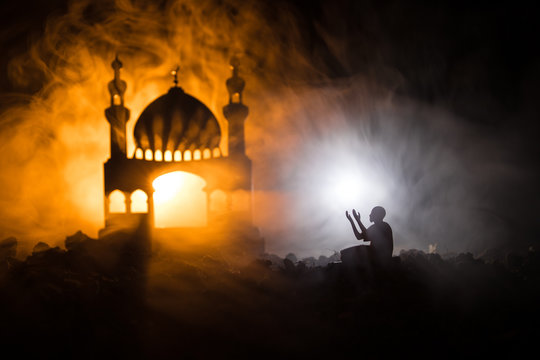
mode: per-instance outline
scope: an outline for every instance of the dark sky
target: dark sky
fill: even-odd
[[[342,58],[328,57],[332,76],[347,76],[358,72],[375,71],[382,65],[396,69],[405,80],[397,91],[425,102],[448,106],[469,120],[497,124],[516,114],[527,116],[527,111],[533,111],[536,103],[534,94],[540,73],[538,42],[534,35],[540,30],[533,11],[516,2],[474,2],[366,1],[318,1],[318,6],[309,7],[314,2],[304,2],[303,9],[307,9],[306,16],[311,24],[318,23],[334,37],[342,40],[346,49]],[[313,51],[328,51],[316,39]]]
[[[385,1],[319,0],[315,1],[267,1],[269,18],[280,17],[285,8],[292,12],[304,30],[305,46],[321,64],[321,70],[331,77],[345,77],[364,72],[375,72],[383,65],[397,70],[405,80],[396,91],[429,103],[443,104],[470,120],[496,125],[512,117],[533,117],[537,114],[535,92],[540,73],[538,40],[535,36],[540,30],[534,11],[519,2],[461,2]],[[53,0],[48,2],[32,1],[3,2],[1,6],[2,26],[0,45],[3,50],[0,77],[0,87],[5,91],[15,90],[7,77],[7,62],[15,55],[25,51],[28,43],[41,35],[45,22],[49,16],[67,11],[66,0]],[[327,45],[329,38],[339,42],[339,52]],[[40,85],[33,83],[27,90],[34,90]]]

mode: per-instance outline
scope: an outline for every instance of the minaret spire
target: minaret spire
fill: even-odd
[[[124,94],[126,90],[127,86],[126,82],[120,78],[120,70],[123,66],[122,62],[118,59],[118,53],[117,53],[111,65],[114,70],[114,79],[108,83],[108,87],[111,97],[111,106],[124,106]]]
[[[107,119],[110,124],[110,145],[111,159],[125,158],[127,156],[126,133],[126,124],[129,119],[130,111],[124,105],[124,96],[127,86],[126,82],[120,78],[120,71],[123,66],[116,53],[115,58],[111,64],[114,71],[114,79],[108,83],[108,88],[111,98],[110,97],[111,104],[109,108],[104,111]]]
[[[223,109],[224,115],[228,122],[229,132],[229,156],[238,157],[245,156],[245,147],[244,124],[249,112],[248,107],[243,104],[242,95],[245,85],[245,81],[238,75],[240,63],[239,59],[237,57],[233,57],[230,62],[232,73],[232,77],[226,80],[226,84],[229,95],[229,102]]]
[[[240,62],[238,58],[235,56],[231,58],[230,63],[232,74],[231,78],[227,79],[226,83],[227,89],[229,93],[229,104],[236,102],[242,105],[242,93],[245,86],[245,80],[238,75],[239,71]]]

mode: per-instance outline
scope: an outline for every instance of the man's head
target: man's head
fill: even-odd
[[[384,208],[380,206],[377,206],[373,208],[370,215],[369,216],[370,221],[375,223],[382,222],[386,214],[386,212]]]

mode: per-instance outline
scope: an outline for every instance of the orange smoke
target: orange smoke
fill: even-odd
[[[152,100],[166,92],[172,84],[171,70],[179,66],[179,85],[208,106],[216,116],[222,128],[221,151],[227,156],[227,127],[221,110],[228,100],[225,81],[230,75],[229,60],[234,54],[241,57],[240,75],[246,79],[245,104],[250,107],[250,116],[246,123],[247,154],[253,159],[255,188],[254,221],[263,231],[270,229],[282,239],[277,248],[287,245],[286,234],[291,225],[291,201],[296,201],[282,173],[290,173],[300,146],[309,138],[323,134],[327,131],[348,128],[347,120],[342,108],[348,97],[362,95],[362,105],[371,104],[365,79],[359,78],[330,85],[324,75],[325,69],[315,65],[295,16],[283,5],[235,0],[225,1],[169,1],[161,6],[126,0],[119,0],[104,4],[81,0],[72,2],[67,13],[49,17],[43,38],[32,43],[28,52],[10,61],[10,76],[17,82],[32,82],[28,75],[37,73],[46,80],[40,90],[26,101],[10,107],[0,115],[0,203],[0,237],[14,235],[31,246],[40,240],[59,245],[66,235],[80,229],[94,237],[103,225],[103,164],[108,158],[109,127],[103,112],[108,105],[107,83],[114,76],[110,64],[117,52],[124,65],[121,75],[128,85],[124,103],[132,112],[127,127],[129,157],[134,156],[133,128],[140,113]],[[266,235],[268,248],[273,251],[272,235]],[[269,13],[280,13],[279,17],[265,16]],[[378,93],[385,102],[384,89]]]

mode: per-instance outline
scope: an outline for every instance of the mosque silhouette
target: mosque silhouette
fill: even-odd
[[[104,188],[105,228],[100,231],[100,238],[118,228],[132,227],[153,240],[164,234],[173,235],[178,243],[194,237],[222,247],[255,255],[264,252],[264,241],[252,223],[252,163],[245,151],[244,123],[249,113],[248,107],[243,104],[242,97],[245,81],[238,75],[239,61],[235,57],[231,61],[232,75],[226,82],[229,98],[228,104],[222,108],[228,124],[228,151],[226,155],[220,149],[222,132],[219,122],[207,106],[178,86],[177,71],[173,71],[174,85],[167,93],[154,100],[143,110],[134,127],[135,151],[131,158],[127,152],[126,125],[130,116],[130,110],[125,106],[124,95],[128,84],[120,78],[121,63],[117,55],[112,64],[114,79],[107,84],[110,95],[110,107],[105,110],[105,115],[110,125],[110,157],[104,165]],[[179,171],[200,177],[205,198],[206,226],[186,226],[158,229],[155,225],[155,207],[153,181],[162,175]],[[114,197],[122,202],[120,208],[112,209]],[[215,211],[215,202],[225,204],[219,211]],[[217,236],[221,240],[216,243]]]

